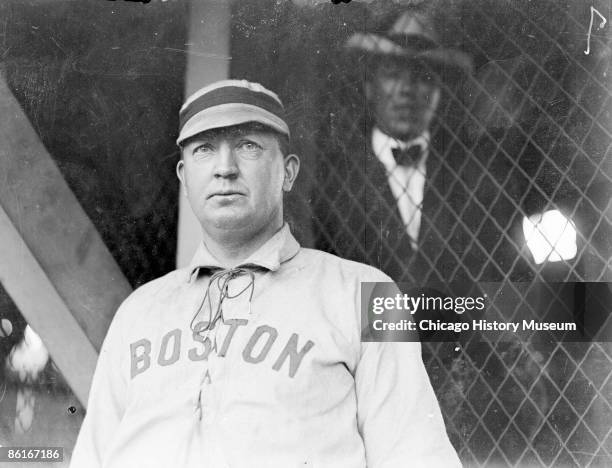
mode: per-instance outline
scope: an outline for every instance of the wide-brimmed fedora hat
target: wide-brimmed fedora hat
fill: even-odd
[[[442,47],[438,34],[434,27],[431,16],[419,11],[407,10],[400,14],[387,30],[381,35],[379,31],[371,32],[358,32],[350,36],[345,45],[348,50],[375,56],[391,56],[400,59],[412,59],[422,61],[433,65],[435,69],[453,69],[467,73],[471,72],[473,66],[472,59],[470,55],[458,49]]]

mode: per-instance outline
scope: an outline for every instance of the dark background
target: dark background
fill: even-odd
[[[178,186],[174,169],[179,154],[175,143],[179,109],[183,99],[188,17],[188,2],[154,2],[149,4],[101,1],[9,1],[0,2],[0,71],[35,130],[130,283],[136,287],[175,268],[178,207]],[[14,327],[11,335],[0,339],[0,445],[39,446],[45,444],[66,447],[65,459],[72,449],[85,411],[50,360],[36,382],[25,384],[5,370],[5,359],[22,338],[26,323],[4,289],[0,285],[0,318],[10,319]],[[23,408],[17,409],[17,398],[32,390],[35,398],[27,403],[33,407],[34,417],[29,423]],[[15,432],[16,421],[23,422],[27,430],[22,435]]]

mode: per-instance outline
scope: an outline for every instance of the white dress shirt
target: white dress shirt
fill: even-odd
[[[430,134],[426,131],[418,137],[407,142],[400,141],[385,134],[379,128],[374,128],[372,135],[372,147],[375,155],[385,168],[387,173],[389,186],[397,202],[398,209],[413,248],[416,249],[421,221],[426,172],[426,162],[429,151]],[[420,146],[422,150],[420,159],[412,165],[398,165],[391,150],[398,148],[404,150],[415,145]]]

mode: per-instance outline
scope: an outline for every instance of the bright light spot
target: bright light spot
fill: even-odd
[[[40,372],[43,370],[49,358],[48,352],[39,336],[35,332],[28,324],[24,331],[24,339],[14,347],[7,358],[7,370],[11,373],[18,376],[19,381],[26,383],[31,383],[36,381]]]
[[[24,333],[24,340],[28,348],[34,352],[39,352],[39,350],[44,349],[44,345],[39,335],[27,324]]]
[[[523,230],[527,245],[533,256],[536,264],[540,264],[546,261],[555,262],[564,260],[568,260],[575,257],[577,252],[576,237],[576,229],[574,223],[557,210],[551,210],[543,213],[539,213],[523,219]]]

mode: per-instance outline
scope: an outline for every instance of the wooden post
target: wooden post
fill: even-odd
[[[187,69],[185,83],[186,97],[201,87],[216,81],[228,78],[230,62],[231,0],[192,0],[191,5],[188,47]],[[179,205],[178,239],[177,252],[177,268],[188,265],[201,238],[201,230],[199,222],[192,212],[187,199],[181,190]]]

